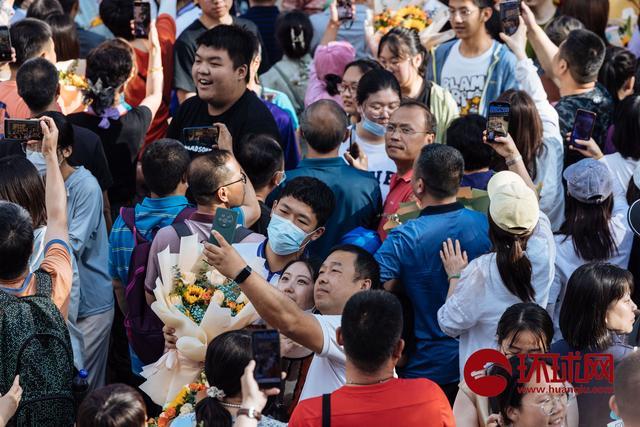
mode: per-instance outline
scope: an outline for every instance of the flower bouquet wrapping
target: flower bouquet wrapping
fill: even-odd
[[[423,10],[417,6],[406,6],[394,11],[389,9],[385,9],[380,13],[374,16],[374,28],[376,31],[380,31],[384,34],[394,27],[401,27],[414,29],[420,32],[429,26],[432,22],[430,16]]]
[[[84,108],[82,91],[88,88],[88,83],[85,77],[86,60],[70,60],[68,61],[60,62],[55,65],[59,72],[60,92],[60,96],[59,100],[64,114],[69,114],[83,110]]]
[[[181,238],[179,254],[171,254],[168,248],[158,254],[160,276],[157,280],[154,292],[156,300],[151,307],[165,325],[174,328],[177,339],[176,348],[164,354],[156,363],[144,367],[141,375],[148,380],[140,387],[156,404],[163,405],[173,399],[184,385],[192,383],[200,374],[209,342],[217,336],[227,331],[241,329],[258,319],[257,312],[235,282],[223,276],[214,268],[205,263],[201,256],[203,247],[198,241],[197,234]],[[265,261],[259,257],[248,263],[257,266]]]
[[[147,427],[166,427],[178,416],[193,413],[198,399],[198,394],[203,392],[207,389],[206,380],[202,374],[199,381],[183,386],[175,397],[169,402],[165,404],[161,413],[156,420],[152,418],[147,421]]]

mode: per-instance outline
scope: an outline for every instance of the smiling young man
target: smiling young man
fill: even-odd
[[[403,102],[397,110],[390,117],[385,136],[385,147],[388,157],[393,160],[397,168],[397,172],[391,177],[389,194],[385,200],[382,217],[378,227],[378,233],[383,241],[387,235],[384,226],[387,221],[388,215],[396,213],[401,203],[408,202],[415,199],[411,182],[413,175],[413,164],[420,154],[422,147],[433,143],[435,138],[435,118],[427,106],[417,101],[408,100]]]
[[[255,39],[244,29],[230,25],[219,25],[207,31],[198,38],[195,59],[192,69],[192,77],[196,85],[198,96],[191,97],[183,103],[169,126],[166,136],[183,141],[183,129],[187,127],[196,127],[211,126],[215,123],[225,124],[231,135],[233,142],[237,144],[245,134],[267,134],[279,141],[280,137],[276,123],[268,109],[255,93],[247,89],[250,74],[249,69],[253,56]]]
[[[506,90],[517,87],[515,76],[516,59],[506,46],[493,40],[485,25],[495,12],[492,0],[449,0],[450,23],[458,39],[444,43],[433,51],[426,69],[427,74],[426,78],[434,81],[449,91],[457,102],[461,115],[472,113],[486,115],[489,103]]]

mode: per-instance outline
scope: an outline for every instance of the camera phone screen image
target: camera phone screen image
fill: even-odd
[[[271,384],[276,386],[280,383],[281,379],[280,348],[280,342],[279,333],[273,329],[266,331],[255,331],[252,335],[252,339],[253,357],[256,363],[254,374],[256,381],[260,384]]]
[[[349,20],[353,19],[353,15],[352,6],[351,0],[338,0],[338,16],[339,20]]]
[[[576,115],[572,136],[572,140],[589,140],[591,137],[592,131],[595,124],[596,116],[595,114],[587,111],[579,110]]]
[[[151,16],[150,15],[150,4],[143,2],[134,2],[134,33],[136,37],[146,37],[148,34],[148,28],[149,30]]]
[[[519,1],[510,1],[504,2],[500,4],[501,19],[504,27],[504,32],[508,35],[513,35],[517,30],[519,26],[520,6]]]
[[[490,104],[487,125],[487,137],[489,140],[493,140],[497,137],[505,137],[508,132],[509,117],[510,109],[509,105],[502,105]]]
[[[2,26],[0,29],[0,59],[11,59],[11,50],[10,35],[8,27]]]
[[[5,119],[5,137],[8,139],[23,141],[36,140],[42,140],[43,136],[39,121],[37,120],[17,120]]]
[[[218,129],[215,127],[200,127],[198,128],[187,128],[183,129],[185,146],[189,147],[189,150],[197,152],[209,152],[218,142]]]

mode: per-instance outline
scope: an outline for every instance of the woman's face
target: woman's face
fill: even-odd
[[[520,331],[517,335],[511,334],[504,339],[500,344],[500,351],[508,357],[519,354],[541,353],[545,353],[545,345],[532,331]]]
[[[634,313],[638,308],[631,298],[630,293],[626,293],[624,297],[609,304],[605,319],[607,329],[622,333],[629,333],[632,331],[635,319],[635,315]]]
[[[378,56],[378,60],[385,69],[390,72],[393,73],[402,88],[410,88],[415,78],[419,76],[418,69],[422,60],[422,55],[419,54],[412,57],[400,58],[392,53],[387,44],[385,44],[381,49]]]
[[[302,262],[297,262],[290,265],[283,273],[278,282],[278,289],[298,305],[301,310],[309,310],[314,307],[313,290],[314,286],[312,276],[306,264]]]
[[[352,115],[357,113],[356,93],[358,83],[363,74],[358,66],[352,66],[346,70],[342,78],[342,82],[339,86],[340,93],[346,113]]]
[[[363,104],[358,106],[360,111],[359,112],[370,120],[379,124],[383,125],[387,124],[391,115],[400,106],[400,98],[398,94],[390,88],[387,88],[369,95]]]
[[[523,397],[519,408],[507,408],[507,414],[514,427],[564,426],[566,421],[567,407],[570,399],[565,386],[560,383],[554,383],[546,381],[543,371],[538,375],[534,372],[532,375],[532,380],[523,387],[528,390],[538,390],[536,393],[528,392]],[[553,373],[550,367],[545,365],[548,373],[546,377],[553,378]],[[540,377],[538,382],[536,376]]]

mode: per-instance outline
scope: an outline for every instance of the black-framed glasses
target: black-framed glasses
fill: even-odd
[[[399,126],[392,124],[388,124],[385,129],[386,129],[386,133],[391,134],[392,134],[397,130],[403,135],[407,136],[411,136],[411,135],[423,133],[426,134],[431,134],[435,132],[431,131],[416,131],[408,127],[404,126]]]
[[[247,178],[243,171],[242,173],[241,171],[241,178],[232,182],[228,183],[217,188],[215,190],[213,193],[216,193],[219,189],[223,187],[227,187],[239,182],[242,182],[245,186],[247,182]]]

